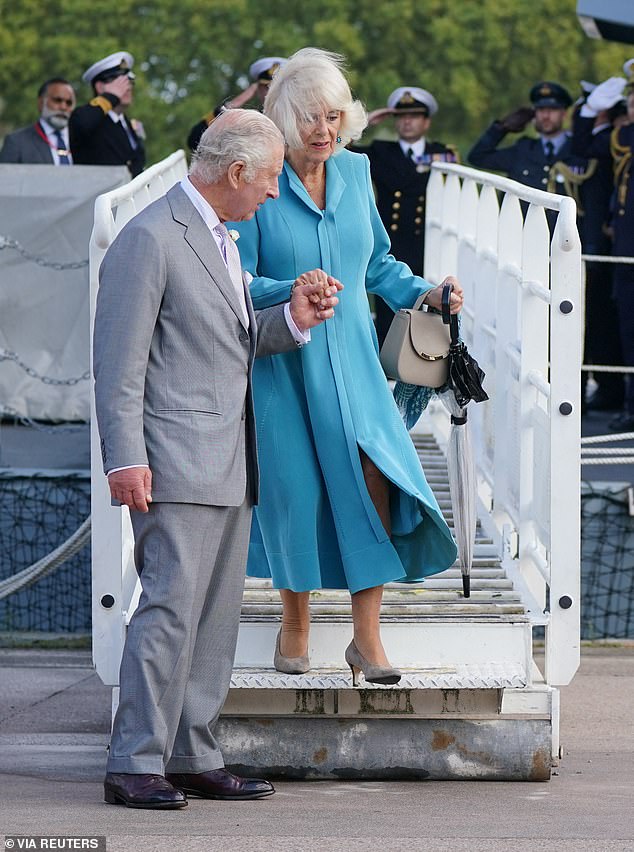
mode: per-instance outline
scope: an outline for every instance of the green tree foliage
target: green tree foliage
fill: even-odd
[[[133,114],[145,123],[150,162],[183,145],[190,126],[219,102],[246,87],[248,64],[261,55],[286,55],[303,46],[312,45],[343,53],[347,57],[352,87],[369,109],[383,106],[390,91],[401,84],[421,85],[434,93],[440,104],[432,135],[459,145],[463,154],[491,120],[526,102],[531,84],[545,78],[563,83],[576,97],[581,78],[597,82],[621,71],[622,62],[634,54],[634,47],[589,40],[578,25],[575,0],[465,0],[450,5],[444,0],[315,0],[311,4],[288,0],[145,0],[118,0],[116,5],[97,0],[0,0],[0,131],[6,131],[34,120],[36,89],[47,76],[65,75],[76,85],[80,103],[91,96],[90,88],[81,82],[81,72],[90,64],[107,53],[126,48],[136,57],[137,91]],[[377,131],[385,136],[391,131],[386,123]]]

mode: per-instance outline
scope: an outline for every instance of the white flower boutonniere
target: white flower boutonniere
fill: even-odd
[[[237,242],[240,237],[240,235],[238,231],[233,229],[229,229],[228,232],[229,237],[235,242],[233,243]]]

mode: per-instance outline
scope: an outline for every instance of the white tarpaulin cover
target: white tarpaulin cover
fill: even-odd
[[[0,168],[0,416],[14,413],[34,419],[48,421],[89,421],[89,283],[88,250],[93,221],[94,203],[96,196],[129,182],[129,171],[124,167],[82,166],[66,167],[2,164]]]

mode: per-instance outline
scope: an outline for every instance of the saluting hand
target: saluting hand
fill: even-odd
[[[106,83],[102,84],[101,91],[105,93],[111,93],[121,100],[129,93],[133,85],[127,75],[121,75]]]

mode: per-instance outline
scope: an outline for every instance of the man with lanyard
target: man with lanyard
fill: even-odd
[[[38,108],[41,116],[35,123],[7,135],[0,151],[0,162],[7,163],[43,164],[60,166],[71,165],[73,161],[69,146],[68,129],[69,118],[75,105],[75,93],[69,82],[62,77],[56,77],[43,82],[38,91]]]
[[[84,82],[91,84],[95,95],[88,103],[77,108],[70,119],[70,141],[75,163],[93,165],[126,165],[134,177],[142,171],[145,164],[142,126],[138,122],[127,119],[125,113],[133,101],[133,87],[135,76],[131,70],[135,60],[129,52],[121,51],[104,58],[90,66],[82,76]]]
[[[437,101],[431,93],[419,87],[399,87],[389,95],[386,108],[376,109],[368,115],[368,126],[376,125],[390,115],[394,117],[398,141],[375,140],[367,146],[350,146],[352,150],[366,154],[370,160],[371,174],[376,193],[378,210],[390,238],[392,255],[409,265],[413,272],[419,275],[423,273],[425,207],[425,196],[432,161],[456,162],[458,158],[454,149],[441,143],[428,141],[427,136],[431,123],[431,118],[438,110]],[[383,343],[394,314],[381,298],[375,296],[375,322],[379,344]]]

